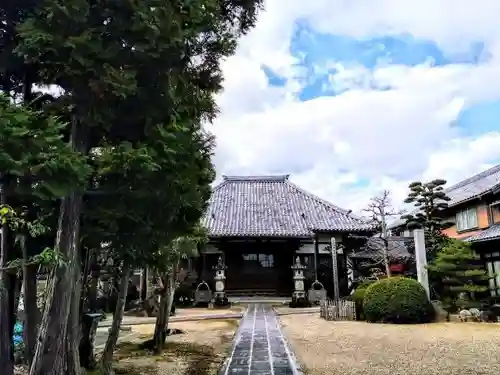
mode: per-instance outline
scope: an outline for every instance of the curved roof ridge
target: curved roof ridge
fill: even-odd
[[[232,175],[234,176],[224,175],[222,176],[224,181],[239,182],[237,181],[245,182],[252,181],[275,182],[284,182],[288,181],[290,174],[285,174],[287,175],[256,175],[244,176]]]

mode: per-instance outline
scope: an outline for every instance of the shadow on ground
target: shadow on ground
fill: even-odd
[[[214,374],[214,368],[218,370],[224,360],[221,355],[214,352],[214,348],[210,346],[192,343],[176,342],[167,342],[162,355],[157,355],[150,351],[141,348],[139,343],[122,343],[118,345],[114,355],[116,364],[114,368],[116,374],[129,375],[161,375],[166,372],[161,372],[161,362],[173,362],[181,364],[186,368],[181,375],[210,375]],[[225,335],[221,337],[221,342],[225,344],[230,342],[233,337],[229,335]],[[151,338],[146,335],[145,339]],[[233,324],[233,320],[229,323]]]

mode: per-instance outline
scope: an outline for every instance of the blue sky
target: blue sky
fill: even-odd
[[[291,178],[307,189],[342,206],[358,210],[383,189],[392,190],[396,205],[405,198],[408,182],[439,177],[447,179],[450,184],[500,162],[500,32],[493,14],[500,13],[500,4],[493,0],[478,0],[473,3],[466,0],[417,1],[375,0],[351,0],[348,4],[341,0],[268,0],[255,29],[241,41],[238,53],[225,64],[225,90],[220,99],[221,115],[213,127],[218,141],[216,163],[219,174],[253,174],[292,173]]]

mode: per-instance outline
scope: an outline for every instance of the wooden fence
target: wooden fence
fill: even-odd
[[[341,300],[337,301],[329,300],[325,299],[320,302],[320,317],[328,321],[339,321],[356,320],[356,309],[354,301]]]

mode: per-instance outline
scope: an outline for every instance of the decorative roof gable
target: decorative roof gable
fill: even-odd
[[[223,182],[214,189],[203,223],[208,230],[210,236],[231,236],[306,237],[310,236],[316,231],[358,231],[369,230],[373,227],[348,212],[305,191],[289,181],[289,175],[278,176],[224,176]]]

